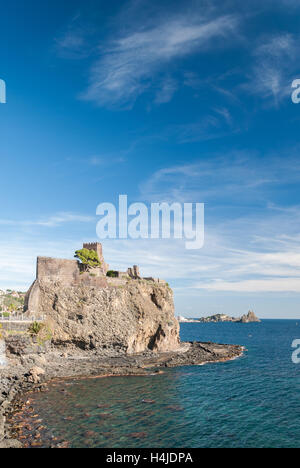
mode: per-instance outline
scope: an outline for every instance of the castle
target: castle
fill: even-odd
[[[102,246],[102,244],[97,242],[95,243],[85,243],[83,244],[83,248],[88,250],[92,250],[96,252],[100,262],[101,262],[101,266],[103,274],[106,275],[109,269],[109,265],[105,263],[103,255]]]
[[[101,268],[104,275],[108,275],[107,274],[109,270],[109,266],[104,260],[102,246],[102,244],[98,242],[94,243],[85,243],[83,244],[83,248],[88,250],[92,250],[96,252],[99,259],[101,263]],[[124,279],[127,277],[134,279],[141,279],[140,275],[139,268],[137,265],[133,265],[133,267],[128,268],[126,272],[117,271],[113,271],[113,277],[117,278]]]
[[[36,276],[36,280],[31,287],[28,292],[25,299],[25,304],[24,311],[37,309],[39,293],[39,288],[38,284],[46,281],[59,284],[66,287],[72,287],[83,286],[99,288],[105,288],[123,286],[129,281],[136,280],[142,280],[166,285],[166,281],[151,277],[143,278],[140,276],[139,267],[136,265],[128,268],[126,272],[120,271],[109,271],[109,265],[105,262],[101,243],[84,243],[82,248],[95,251],[97,254],[100,262],[100,266],[88,270],[84,270],[81,263],[77,260],[59,259],[39,256],[37,259]]]
[[[101,243],[95,242],[97,243],[84,243],[82,248],[95,251],[97,254],[101,265],[88,271],[82,271],[81,265],[78,260],[59,259],[46,257],[37,257],[37,263],[36,280],[50,280],[59,281],[66,285],[86,284],[86,285],[103,287],[116,284],[117,285],[132,279],[142,279],[155,282],[165,283],[165,281],[150,277],[142,278],[137,265],[128,268],[127,271],[112,271],[107,275],[109,271],[109,265],[105,262]]]

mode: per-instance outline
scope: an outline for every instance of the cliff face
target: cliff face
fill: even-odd
[[[141,352],[150,349],[156,351],[169,351],[177,349],[179,345],[179,324],[174,315],[173,294],[171,289],[166,285],[143,280],[132,280],[118,286],[104,285],[102,287],[89,285],[84,282],[74,285],[67,284],[55,279],[44,278],[36,280],[28,293],[26,304],[30,311],[36,314],[46,316],[47,327],[51,330],[52,338],[54,344],[67,346],[74,345],[83,349],[119,348],[129,353]]]

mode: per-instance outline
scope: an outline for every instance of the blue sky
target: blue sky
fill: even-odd
[[[145,276],[154,275],[167,279],[174,289],[177,315],[198,316],[221,312],[239,316],[252,307],[262,318],[299,317],[300,281],[300,176],[299,145],[300,106],[291,102],[291,82],[300,77],[300,42],[299,23],[300,5],[298,0],[232,1],[120,1],[22,2],[12,0],[8,3],[1,1],[0,36],[0,79],[6,80],[7,104],[0,104],[1,205],[0,220],[0,288],[26,289],[34,279],[36,255],[45,255],[70,258],[82,242],[96,240],[96,206],[102,202],[117,202],[118,194],[127,194],[130,202],[178,201],[206,203],[205,247],[197,251],[187,251],[182,240],[103,241],[105,257],[113,268],[123,268],[137,262]]]

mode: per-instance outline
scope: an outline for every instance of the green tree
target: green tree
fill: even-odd
[[[96,251],[83,248],[84,249],[78,250],[75,253],[75,258],[79,259],[85,270],[87,271],[92,268],[102,267],[101,266],[101,262]]]

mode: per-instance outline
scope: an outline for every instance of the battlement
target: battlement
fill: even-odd
[[[95,243],[85,243],[83,244],[83,248],[88,250],[92,250],[96,252],[101,263],[103,273],[105,276],[108,270],[109,270],[109,266],[104,260],[102,246],[102,244],[98,242],[93,242]]]
[[[83,244],[83,248],[90,250],[92,250],[96,251],[99,257],[99,260],[103,255],[102,248],[102,244],[97,242],[93,243],[85,243]]]

